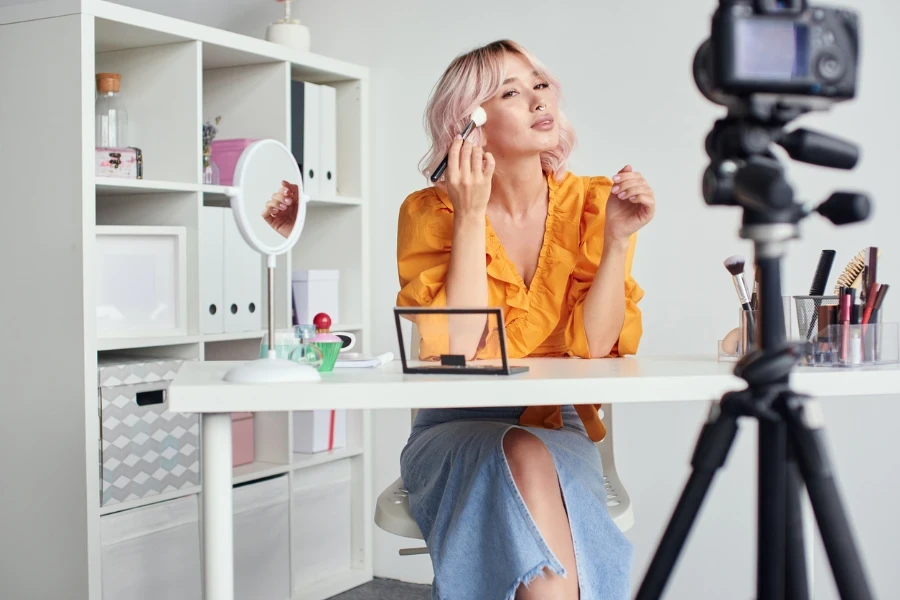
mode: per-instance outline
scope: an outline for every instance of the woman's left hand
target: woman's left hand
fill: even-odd
[[[655,213],[655,199],[653,191],[641,173],[633,171],[631,166],[627,165],[613,177],[613,183],[606,207],[606,213],[605,234],[608,240],[627,241],[630,236],[652,220]]]

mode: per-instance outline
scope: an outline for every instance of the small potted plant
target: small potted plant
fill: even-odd
[[[218,166],[211,160],[211,145],[217,134],[217,126],[221,120],[221,116],[217,116],[212,124],[209,120],[205,122],[202,129],[202,149],[203,163],[202,170],[203,178],[202,180],[204,184],[219,185],[219,171]]]
[[[276,22],[269,25],[266,31],[266,40],[283,45],[297,51],[306,52],[310,52],[310,33],[308,28],[301,24],[299,20],[293,18],[291,12],[291,4],[292,0],[275,0],[284,4],[284,16]]]

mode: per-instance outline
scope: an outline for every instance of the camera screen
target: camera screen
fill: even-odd
[[[737,77],[744,80],[768,80],[789,81],[795,78],[806,78],[809,74],[809,30],[807,26],[787,20],[769,18],[755,19],[739,19],[735,24],[735,58],[734,71]]]

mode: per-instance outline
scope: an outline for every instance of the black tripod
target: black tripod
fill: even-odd
[[[757,600],[809,599],[800,508],[801,484],[805,484],[841,598],[869,600],[872,596],[839,495],[825,445],[823,428],[816,401],[790,391],[789,372],[800,359],[804,345],[786,342],[782,307],[780,265],[788,240],[797,237],[797,223],[814,210],[838,225],[863,220],[868,216],[869,202],[863,195],[838,191],[816,209],[796,204],[778,161],[768,148],[775,141],[797,160],[839,168],[852,168],[858,157],[854,145],[802,129],[786,135],[781,127],[797,113],[779,113],[770,106],[764,110],[736,111],[717,123],[707,139],[707,152],[712,160],[703,180],[706,203],[742,206],[744,211],[740,236],[753,241],[755,261],[760,273],[758,333],[759,348],[744,357],[736,366],[734,373],[748,383],[747,389],[726,394],[713,406],[700,434],[691,462],[693,469],[637,595],[638,600],[659,599],[716,471],[722,467],[737,433],[739,417],[752,417],[759,421]]]

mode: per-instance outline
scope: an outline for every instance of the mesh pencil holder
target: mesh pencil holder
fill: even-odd
[[[835,295],[793,295],[798,329],[798,338],[808,342],[814,340],[817,336],[819,328],[818,325],[818,310],[820,306],[839,306],[839,298]]]

